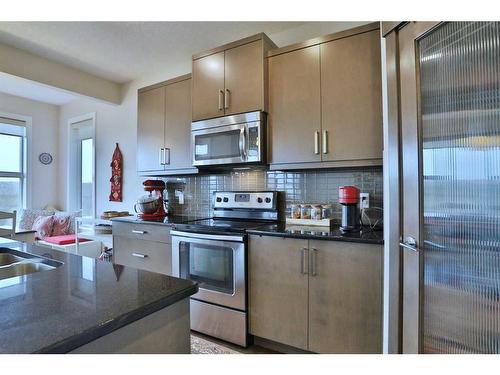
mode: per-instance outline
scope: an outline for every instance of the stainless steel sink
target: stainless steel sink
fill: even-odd
[[[9,253],[0,253],[0,266],[10,265],[10,264],[19,262],[25,259],[25,258],[20,257]]]
[[[53,270],[64,263],[32,254],[6,248],[0,248],[0,280],[18,276],[21,276],[42,271]]]
[[[42,271],[55,269],[56,267],[41,263],[33,263],[20,263],[1,268],[0,269],[0,280],[8,278],[17,276],[21,276],[37,272]]]

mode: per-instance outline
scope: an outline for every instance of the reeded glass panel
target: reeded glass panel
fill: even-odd
[[[457,22],[444,24],[418,42],[420,68],[423,183],[424,299],[423,333],[425,353],[500,353],[500,48],[500,22]]]

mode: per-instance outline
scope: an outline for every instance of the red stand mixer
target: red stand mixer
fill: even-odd
[[[150,194],[146,195],[140,198],[134,206],[135,211],[140,219],[156,219],[165,217],[167,214],[164,208],[163,192],[164,192],[166,185],[162,180],[147,180],[143,182],[144,190]]]

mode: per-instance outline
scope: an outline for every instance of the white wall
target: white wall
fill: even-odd
[[[137,89],[190,72],[191,68],[191,61],[189,56],[184,63],[174,66],[167,66],[162,72],[152,72],[151,75],[124,85],[122,94],[123,100],[120,105],[111,105],[98,102],[88,99],[80,99],[60,107],[60,127],[59,148],[62,153],[67,153],[67,147],[68,135],[67,131],[69,118],[96,111],[96,212],[98,216],[105,210],[132,210],[134,202],[142,191],[141,183],[144,178],[138,178],[136,171],[137,99]],[[268,35],[279,47],[311,38],[339,31],[367,23],[365,22],[314,22],[274,35]],[[123,191],[123,203],[109,202],[111,169],[110,164],[116,141],[120,146],[124,160]],[[59,167],[60,206],[65,206],[67,179],[67,166],[65,160],[61,160]]]
[[[20,115],[32,117],[31,144],[31,167],[30,171],[32,178],[31,195],[33,208],[40,208],[46,205],[55,205],[59,202],[58,195],[58,165],[60,161],[60,153],[58,152],[59,120],[59,108],[56,106],[6,94],[0,93],[0,112],[5,112]],[[38,160],[38,155],[43,152],[49,152],[53,157],[53,162],[49,165],[43,165]]]

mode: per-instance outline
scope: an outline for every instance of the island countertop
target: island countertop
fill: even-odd
[[[80,256],[9,240],[0,239],[0,247],[13,249],[58,261],[64,264],[54,269],[0,280],[0,353],[63,353],[68,352],[135,321],[171,305],[196,293],[198,289],[198,285],[190,281]]]

